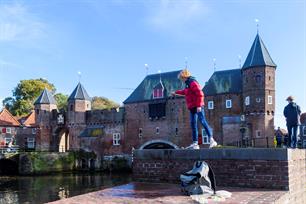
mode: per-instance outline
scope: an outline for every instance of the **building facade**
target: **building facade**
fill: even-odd
[[[91,99],[83,86],[79,83],[68,98],[68,110],[64,112],[58,112],[54,97],[45,89],[35,103],[35,115],[37,130],[37,144],[36,149],[43,151],[58,151],[62,152],[73,150],[93,151],[99,155],[107,155],[130,154],[133,148],[138,149],[157,148],[178,148],[189,145],[191,141],[191,133],[189,117],[189,111],[186,106],[184,97],[172,97],[171,93],[179,89],[184,89],[185,85],[177,77],[181,70],[177,71],[148,75],[124,102],[124,106],[118,109],[108,110],[91,110]],[[260,36],[257,34],[245,62],[241,68],[214,72],[204,87],[206,116],[213,130],[214,137],[219,144],[230,145],[252,143],[252,146],[273,146],[274,136],[275,88],[275,74],[276,66],[269,54]],[[209,142],[204,130],[199,129],[200,137],[199,141],[204,148]]]

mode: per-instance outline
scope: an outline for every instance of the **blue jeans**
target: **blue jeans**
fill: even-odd
[[[190,122],[192,130],[192,136],[193,142],[198,142],[198,128],[197,123],[198,119],[204,128],[208,136],[208,140],[209,142],[212,135],[212,133],[211,129],[206,120],[204,111],[204,107],[202,107],[201,110],[201,112],[197,112],[195,108],[191,110],[190,111]]]
[[[296,125],[287,125],[288,132],[288,136],[290,139],[288,140],[292,142],[288,145],[290,145],[290,147],[295,148],[297,147],[297,132],[298,126]]]

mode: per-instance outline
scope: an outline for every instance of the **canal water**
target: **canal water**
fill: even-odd
[[[61,174],[57,174],[45,176],[9,176],[11,177],[0,176],[0,204],[13,204],[17,203],[28,204],[36,204],[44,203],[66,198],[111,187],[131,182],[131,174],[119,174],[97,173],[90,174],[88,173],[63,173]]]

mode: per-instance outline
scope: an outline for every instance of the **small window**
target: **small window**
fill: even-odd
[[[208,101],[208,109],[210,110],[214,109],[214,102],[212,101]]]
[[[306,148],[306,140],[304,140],[303,143],[303,147]]]
[[[256,83],[259,83],[257,84],[261,83],[262,79],[262,76],[258,74],[258,75],[255,76],[255,79]]]
[[[159,134],[160,132],[160,131],[159,127],[156,127],[156,134]]]
[[[73,105],[70,105],[70,111],[73,111]]]
[[[6,133],[11,134],[12,132],[11,128],[6,128]]]
[[[32,149],[36,148],[35,147],[35,138],[27,138],[27,148]]]
[[[245,99],[245,105],[248,106],[250,105],[250,96],[247,96]]]
[[[260,103],[261,102],[261,98],[259,97],[257,97],[256,100],[257,103]]]
[[[256,137],[261,137],[261,134],[260,130],[256,130]]]
[[[113,136],[113,145],[117,146],[120,145],[120,133],[114,133]]]
[[[228,109],[232,108],[232,101],[233,100],[229,99],[227,100],[226,101],[226,108]]]
[[[273,104],[272,96],[269,95],[268,98],[268,104]]]
[[[303,129],[303,135],[306,136],[306,126],[304,126]]]
[[[138,132],[138,136],[141,138],[143,136],[143,132],[142,128],[139,128]]]
[[[163,95],[163,89],[161,88],[157,88],[153,90],[153,99],[163,98],[164,93]]]
[[[175,131],[175,135],[178,136],[178,128],[176,126]]]
[[[210,142],[208,138],[208,136],[205,130],[206,129],[202,129],[202,144],[210,144]],[[213,128],[211,131],[213,132]]]
[[[39,109],[36,109],[36,112],[38,116],[39,114]]]
[[[32,128],[32,134],[36,134],[36,128]],[[29,137],[29,139],[30,139],[30,138]]]

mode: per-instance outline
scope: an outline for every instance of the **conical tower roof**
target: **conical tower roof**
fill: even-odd
[[[262,66],[267,66],[276,67],[276,65],[273,61],[270,55],[259,34],[257,34],[255,39],[249,52],[245,62],[242,68],[246,68]]]
[[[45,88],[41,94],[36,100],[34,104],[34,105],[39,104],[56,104],[56,101],[51,93]]]
[[[77,87],[74,90],[70,96],[69,95],[68,101],[73,100],[86,100],[90,101],[91,99],[88,94],[87,92],[81,83],[78,83]]]

